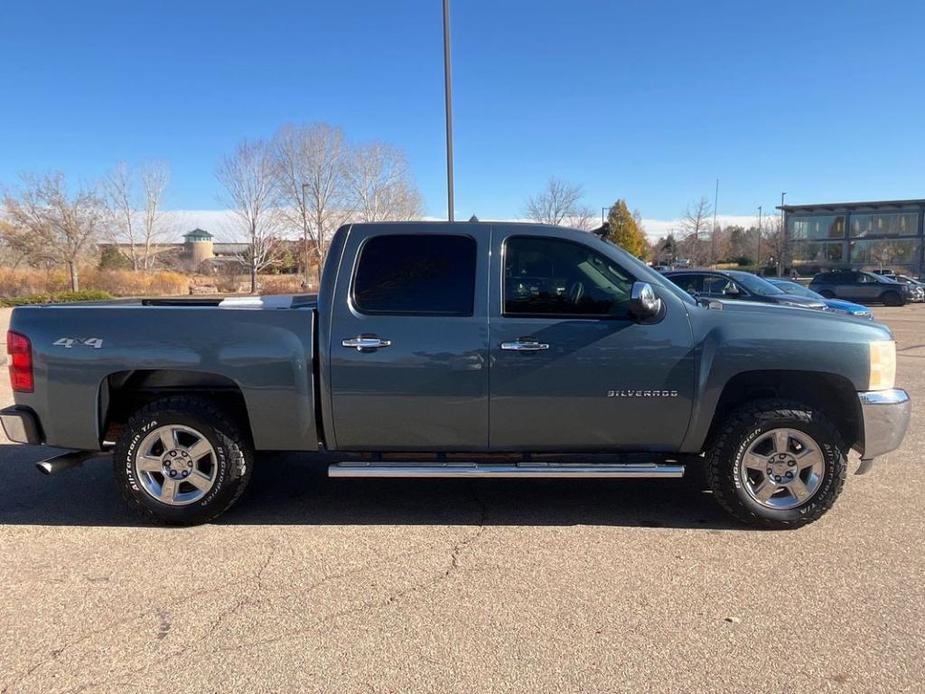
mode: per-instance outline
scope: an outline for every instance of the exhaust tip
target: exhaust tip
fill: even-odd
[[[38,471],[46,475],[51,475],[53,471],[52,467],[48,461],[42,461],[35,464]]]

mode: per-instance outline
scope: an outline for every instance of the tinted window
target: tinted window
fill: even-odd
[[[750,292],[762,296],[774,296],[783,294],[784,292],[763,278],[746,272],[735,272],[732,276]]]
[[[627,317],[633,278],[607,258],[581,244],[556,239],[515,237],[508,240],[505,250],[504,310],[506,314],[603,316],[614,317]]]
[[[380,314],[421,314],[463,316],[472,315],[476,265],[476,242],[469,237],[434,235],[385,235],[371,238],[363,245],[353,287],[354,306],[361,312]]]
[[[702,293],[703,289],[703,278],[701,275],[687,274],[682,275],[672,275],[668,278],[680,288],[689,293]]]
[[[704,278],[704,293],[711,296],[724,296],[728,293],[732,294],[736,294],[737,290],[734,283],[728,278],[721,276],[715,276],[711,275]]]

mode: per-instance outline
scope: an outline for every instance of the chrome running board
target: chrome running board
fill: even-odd
[[[334,478],[504,478],[678,478],[683,476],[685,467],[677,464],[649,464],[539,463],[535,462],[508,464],[461,462],[440,463],[436,462],[342,462],[329,465],[328,476]]]

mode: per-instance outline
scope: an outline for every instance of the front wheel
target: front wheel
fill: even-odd
[[[882,296],[882,300],[884,305],[892,307],[902,306],[905,303],[902,297],[899,293],[892,291],[887,291]]]
[[[248,440],[232,420],[210,400],[188,397],[167,397],[145,406],[131,416],[118,441],[113,454],[114,472],[126,500],[147,518],[172,525],[191,525],[209,522],[231,507],[244,491],[251,474],[253,454]]]
[[[762,400],[732,413],[721,425],[706,458],[707,481],[717,501],[736,518],[751,525],[780,529],[798,527],[815,521],[831,508],[843,488],[847,472],[845,449],[837,430],[821,412],[801,403],[776,400]]]

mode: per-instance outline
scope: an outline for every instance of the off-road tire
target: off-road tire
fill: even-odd
[[[113,458],[114,473],[126,502],[148,520],[169,525],[195,525],[209,522],[228,510],[242,495],[250,479],[253,466],[253,451],[249,439],[231,417],[214,402],[205,398],[181,396],[173,396],[157,400],[141,408],[130,417],[114,449]],[[203,498],[189,505],[173,506],[156,500],[140,487],[133,464],[139,443],[153,429],[168,424],[179,424],[191,427],[204,435],[214,448],[217,468],[214,485]]]
[[[815,521],[829,510],[843,489],[847,474],[846,448],[837,429],[820,411],[802,403],[784,400],[770,399],[756,401],[729,414],[719,426],[706,453],[705,470],[708,485],[719,504],[735,518],[749,525],[770,529],[793,529]],[[753,499],[743,487],[738,474],[739,465],[750,444],[766,432],[777,428],[789,428],[804,432],[814,439],[820,447],[825,467],[820,486],[810,498],[798,507],[784,510],[766,508]]]

